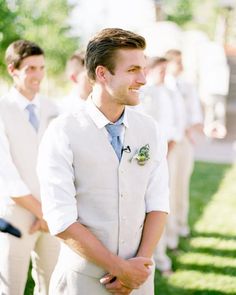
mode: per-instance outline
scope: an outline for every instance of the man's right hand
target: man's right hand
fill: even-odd
[[[122,285],[123,285],[131,289],[136,289],[140,287],[147,279],[148,277],[151,273],[151,269],[149,268],[153,263],[151,259],[150,258],[142,257],[136,257],[130,259],[126,261],[127,264],[125,268],[121,274],[118,278]]]
[[[32,234],[36,232],[36,231],[49,232],[48,226],[46,221],[43,219],[36,219],[32,225],[31,226],[29,230],[29,233]]]
[[[153,263],[151,259],[150,258],[142,257],[136,257],[127,260],[123,262],[121,268],[116,277],[122,285],[130,289],[136,289],[140,287],[147,279],[148,277],[151,273],[151,269],[149,268]]]

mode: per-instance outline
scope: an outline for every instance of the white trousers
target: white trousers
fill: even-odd
[[[0,233],[0,294],[9,295],[23,295],[28,275],[30,260],[32,260],[32,274],[35,284],[34,295],[44,295],[48,294],[49,283],[51,275],[56,263],[58,255],[60,242],[57,238],[51,236],[47,233],[37,232],[32,235],[28,235],[28,231],[34,220],[33,215],[26,210],[14,204],[7,207],[1,217],[5,219],[22,231],[22,238],[17,238],[6,233]]]
[[[67,269],[59,262],[56,267],[52,275],[50,286],[49,295],[107,295],[112,294],[107,291],[105,287],[100,283],[98,278],[91,277],[83,274],[73,269]],[[152,273],[144,284],[138,289],[131,292],[132,295],[154,295],[154,274],[155,270],[153,265],[152,269]]]
[[[170,215],[169,213],[166,229],[167,243],[168,247],[172,248],[177,248],[179,235],[180,234],[188,231],[189,226],[188,225],[189,201],[189,188],[190,180],[193,169],[194,159],[193,152],[193,148],[189,140],[185,137],[181,142],[177,143],[173,150],[169,154],[168,160],[170,179]]]

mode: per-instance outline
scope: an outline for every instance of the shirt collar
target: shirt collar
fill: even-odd
[[[113,124],[109,120],[96,106],[93,102],[92,100],[92,96],[90,95],[86,101],[85,105],[88,113],[98,128],[102,128],[106,126],[106,125],[110,123]],[[128,122],[126,109],[125,108],[124,114],[123,123],[125,127],[128,127]]]
[[[13,100],[18,105],[20,109],[24,110],[29,104],[34,104],[38,110],[40,107],[40,101],[39,96],[37,93],[35,96],[31,101],[29,100],[23,95],[14,87],[12,87],[9,93],[10,94],[9,96],[12,102]]]

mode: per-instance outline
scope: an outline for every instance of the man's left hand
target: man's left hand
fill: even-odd
[[[104,285],[105,285],[106,289],[111,293],[115,295],[127,295],[131,293],[132,291],[133,290],[121,284],[121,282],[113,276],[109,274],[108,274],[101,278],[100,282]]]

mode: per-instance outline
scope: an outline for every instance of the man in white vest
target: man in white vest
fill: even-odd
[[[50,232],[63,240],[60,256],[50,284],[50,294],[89,295],[87,294],[106,295],[112,293],[117,294],[154,295],[154,266],[151,258],[162,233],[169,207],[168,196],[168,172],[166,160],[166,143],[161,136],[157,123],[150,117],[125,107],[139,104],[139,88],[145,84],[145,73],[146,61],[144,53],[146,39],[130,31],[109,28],[101,31],[89,41],[86,53],[86,65],[89,77],[93,84],[93,90],[84,108],[76,113],[61,116],[50,125],[40,146],[38,166],[38,171],[41,187],[44,217],[48,223]]]
[[[48,233],[48,226],[42,215],[39,185],[36,173],[36,164],[39,142],[50,121],[57,116],[57,110],[53,103],[39,96],[40,84],[44,76],[44,51],[37,45],[27,40],[19,40],[10,44],[6,52],[6,60],[8,71],[14,82],[14,86],[0,101],[0,179],[2,184],[0,194],[0,216],[11,223],[21,231],[22,238],[18,239],[5,233],[0,233],[0,293],[7,295],[23,295],[28,275],[29,265],[32,258],[32,276],[35,283],[34,294],[48,295],[49,280],[59,254],[59,241]]]
[[[67,113],[75,110],[75,109],[83,107],[86,100],[88,96],[92,89],[91,85],[88,78],[84,63],[84,52],[80,51],[75,51],[69,59],[67,63],[66,70],[67,77],[70,82],[71,89],[70,93],[61,100],[58,105],[60,113]]]
[[[173,100],[175,107],[176,126],[178,133],[178,138],[174,147],[168,155],[170,178],[170,203],[171,213],[169,216],[167,224],[167,243],[169,248],[174,250],[178,247],[179,237],[186,237],[190,234],[189,223],[189,189],[190,181],[194,166],[194,141],[197,135],[203,135],[203,119],[201,106],[199,96],[195,85],[187,81],[184,75],[184,71],[182,57],[182,52],[176,49],[171,49],[166,52],[165,56],[168,61],[165,82],[166,86],[174,93]]]

